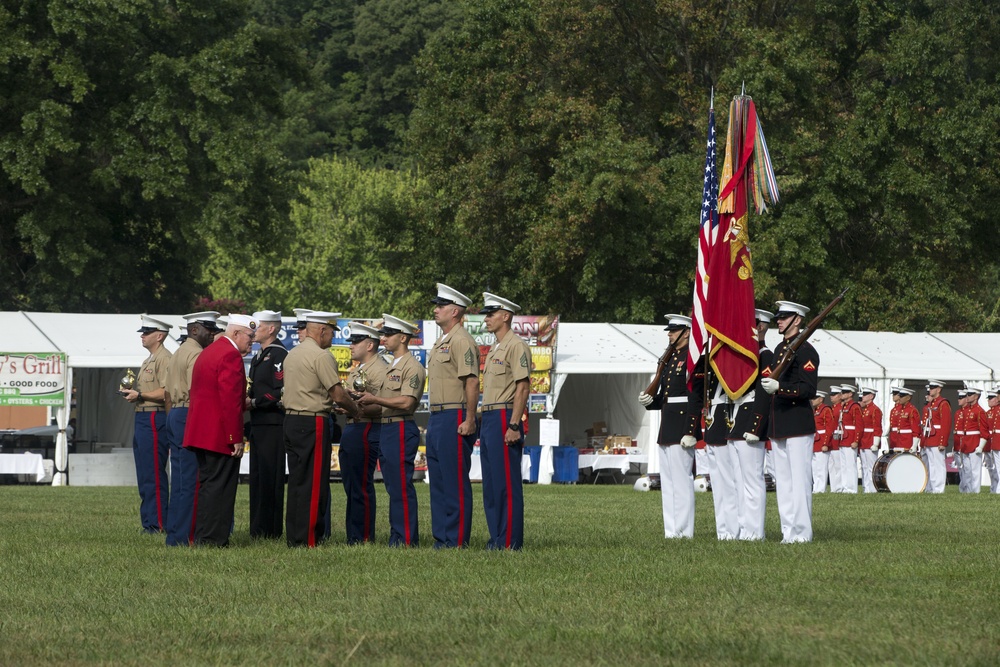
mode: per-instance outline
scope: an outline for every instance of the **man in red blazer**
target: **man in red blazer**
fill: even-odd
[[[229,315],[226,332],[200,354],[194,365],[190,391],[190,405],[184,437],[184,447],[195,451],[198,463],[198,488],[196,494],[195,545],[227,546],[233,520],[239,470],[239,459],[243,452],[243,413],[246,394],[246,378],[242,356],[249,353],[257,324],[250,316]]]

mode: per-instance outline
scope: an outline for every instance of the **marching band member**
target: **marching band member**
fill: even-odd
[[[950,404],[941,394],[945,382],[934,379],[928,379],[926,387],[929,399],[923,409],[922,421],[921,456],[928,470],[928,478],[927,493],[944,493],[946,479],[945,453],[952,424],[952,410]]]
[[[983,454],[987,457],[987,467],[989,471],[991,480],[991,492],[995,494],[1000,493],[1000,394],[996,388],[987,392],[988,402],[990,409],[987,413],[987,422],[989,431],[988,442]]]
[[[960,493],[964,488],[966,484],[964,472],[965,462],[964,444],[966,415],[966,408],[968,404],[968,395],[966,389],[960,389],[957,393],[958,397],[957,406],[953,419],[954,426],[953,433],[953,465],[957,470],[959,477],[959,485]]]
[[[827,392],[818,390],[815,397],[811,402],[814,412],[816,431],[816,437],[814,441],[812,465],[813,473],[813,494],[826,492],[830,453],[830,445],[835,425],[832,407],[825,403]]]
[[[865,493],[875,493],[876,491],[872,477],[872,471],[878,456],[882,431],[882,411],[874,401],[877,391],[869,387],[863,387],[861,400],[862,420],[863,429],[861,435],[859,454],[861,458],[862,476],[862,484]]]
[[[863,428],[863,416],[861,407],[855,399],[857,388],[852,385],[841,385],[841,422],[843,433],[840,450],[841,454],[841,488],[843,493],[856,494],[858,485],[857,464],[857,459]]]
[[[962,440],[963,462],[960,491],[966,493],[979,493],[981,488],[983,459],[983,454],[988,443],[988,433],[989,429],[985,410],[979,405],[980,389],[969,387],[967,391],[966,415],[964,423],[965,432]]]

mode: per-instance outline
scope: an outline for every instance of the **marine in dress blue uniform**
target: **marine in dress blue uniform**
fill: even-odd
[[[347,544],[356,544],[375,541],[375,524],[377,500],[374,482],[374,475],[380,452],[381,406],[371,405],[363,408],[364,416],[359,418],[349,417],[342,434],[339,451],[339,461],[346,501],[345,521]],[[351,371],[347,379],[347,390],[354,397],[359,397],[364,391],[378,396],[384,383],[389,366],[383,357],[378,353],[381,336],[376,329],[359,323],[352,323],[350,327],[350,346],[352,358],[357,364]],[[339,408],[335,412],[346,412]]]
[[[170,325],[143,314],[140,330],[143,346],[150,353],[140,368],[134,387],[123,393],[124,399],[135,405],[133,445],[137,482],[140,499],[140,518],[143,531],[149,533],[162,533],[167,527],[169,493],[166,470],[169,453],[168,439],[166,434],[165,393],[166,376],[171,354],[163,345]]]
[[[281,400],[284,381],[284,362],[288,352],[277,338],[281,325],[281,312],[269,310],[254,312],[253,318],[258,324],[254,336],[261,349],[251,359],[249,370],[249,386],[246,406],[250,415],[250,471],[249,480],[250,512],[250,538],[273,539],[281,538],[284,515],[285,453],[283,432],[284,410]]]
[[[524,504],[521,469],[524,441],[521,424],[530,391],[531,355],[529,346],[511,329],[513,315],[521,309],[516,303],[484,291],[484,307],[481,312],[486,314],[486,329],[497,337],[485,361],[483,385],[482,422],[480,433],[480,448],[483,478],[483,502],[490,538],[486,548],[516,550],[523,547]]]
[[[215,334],[220,331],[216,323],[220,313],[211,310],[182,316],[187,323],[187,335],[177,351],[172,357],[168,366],[165,390],[166,426],[171,470],[170,481],[171,486],[167,516],[166,546],[185,546],[191,544],[194,539],[195,499],[197,495],[198,475],[198,461],[194,451],[184,448],[184,435],[189,408],[191,381],[195,362],[202,350],[213,342]]]
[[[426,438],[432,525],[435,548],[468,546],[472,522],[472,488],[469,476],[472,452],[477,431],[476,416],[479,394],[479,349],[475,340],[463,325],[464,314],[471,301],[468,297],[444,284],[437,283],[437,296],[433,299],[435,321],[443,332],[430,351],[428,362],[429,407],[430,415]]]
[[[769,430],[775,460],[776,488],[783,543],[810,542],[813,537],[811,518],[812,498],[812,458],[816,428],[811,400],[816,396],[819,356],[814,347],[806,340],[793,354],[791,362],[778,377],[774,371],[788,347],[800,330],[803,319],[809,311],[807,307],[789,301],[779,301],[775,318],[783,340],[775,348],[769,375],[760,381],[762,389],[772,395]]]
[[[417,330],[417,325],[388,314],[383,314],[383,326],[380,330],[386,350],[393,354],[393,359],[379,395],[365,392],[357,399],[362,408],[372,405],[381,407],[380,462],[384,484],[390,500],[389,514],[390,526],[389,545],[395,547],[419,547],[419,529],[416,493],[413,483],[414,463],[420,438],[413,416],[424,390],[426,375],[424,368],[409,351],[408,344]]]

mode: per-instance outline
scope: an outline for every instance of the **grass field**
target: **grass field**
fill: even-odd
[[[472,548],[464,551],[432,551],[426,486],[418,485],[423,547],[415,551],[330,544],[314,550],[289,550],[283,543],[249,544],[246,487],[241,485],[233,549],[166,549],[161,537],[139,534],[137,492],[129,489],[0,486],[0,664],[548,664],[995,665],[1000,663],[1000,496],[903,496],[815,496],[814,504],[815,543],[781,546],[773,493],[769,495],[767,543],[717,543],[710,495],[698,494],[694,541],[664,541],[658,495],[615,486],[526,487],[526,549],[520,553],[488,552],[478,486]],[[334,535],[343,542],[343,494],[334,486]],[[379,487],[379,538],[387,538],[385,491]]]

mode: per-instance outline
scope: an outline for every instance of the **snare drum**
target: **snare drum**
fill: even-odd
[[[872,472],[872,480],[877,492],[906,493],[922,493],[927,485],[928,477],[927,469],[920,457],[908,452],[889,452],[880,456],[874,464]]]

